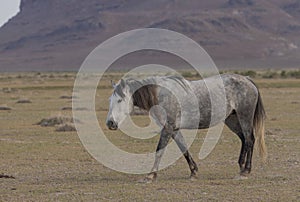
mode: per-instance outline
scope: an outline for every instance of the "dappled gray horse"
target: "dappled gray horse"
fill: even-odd
[[[205,82],[214,82],[218,76],[209,77],[204,80],[188,81],[181,77],[176,76],[156,77],[151,77],[140,80],[133,79],[121,80],[114,87],[114,91],[110,98],[110,104],[106,122],[109,129],[114,130],[118,129],[118,126],[133,109],[134,106],[150,111],[152,116],[162,128],[159,142],[157,146],[154,165],[151,171],[144,180],[151,181],[156,178],[160,160],[167,145],[170,139],[173,138],[186,159],[190,169],[192,178],[196,176],[197,166],[189,152],[184,139],[179,129],[203,129],[208,128],[217,124],[223,122],[240,138],[242,144],[238,161],[240,168],[240,174],[244,176],[250,173],[253,149],[256,136],[260,155],[264,158],[266,153],[264,138],[264,123],[265,113],[260,94],[258,89],[251,79],[240,75],[230,74],[222,74],[221,78],[223,82],[226,98],[225,103],[219,103],[219,105],[225,107],[226,111],[225,116],[218,116],[218,114],[212,114],[211,105],[211,96]],[[178,101],[178,97],[185,99],[188,107],[183,114],[182,107]],[[168,82],[172,84],[168,86],[174,86],[174,91],[181,89],[185,94],[173,92],[165,87]],[[151,110],[153,106],[159,106],[165,110]],[[217,93],[213,97],[217,100],[219,95]],[[196,99],[197,103],[193,103],[192,99]],[[197,107],[196,111],[192,110]],[[164,111],[164,114],[159,112]]]

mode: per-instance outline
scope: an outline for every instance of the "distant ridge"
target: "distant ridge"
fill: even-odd
[[[230,68],[300,68],[300,2],[296,0],[215,0],[207,1],[189,0],[185,1],[179,0],[153,0],[149,1],[131,0],[89,0],[85,1],[75,0],[70,1],[50,0],[21,0],[20,13],[3,26],[0,30],[0,71],[74,71],[78,69],[86,56],[98,45],[105,40],[119,33],[133,29],[150,27],[170,29],[186,35],[196,41],[208,51],[219,67]],[[140,57],[134,57],[130,60],[116,64],[114,68],[123,68],[142,63],[143,61],[150,62],[149,55],[140,53]],[[176,60],[165,58],[157,57],[167,64],[176,63]],[[173,64],[177,68],[181,67],[177,64]]]

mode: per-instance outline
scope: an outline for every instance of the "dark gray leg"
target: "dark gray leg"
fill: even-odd
[[[161,132],[159,143],[158,143],[155,156],[155,161],[152,169],[151,170],[151,171],[144,180],[144,182],[151,182],[156,179],[160,161],[162,156],[169,141],[172,135],[173,131],[165,127]]]
[[[175,132],[174,133],[172,137],[175,141],[179,148],[183,154],[185,158],[188,163],[191,173],[191,177],[195,177],[198,170],[197,164],[194,161],[188,150],[184,139],[180,131],[179,130]]]
[[[241,174],[245,175],[250,173],[251,172],[252,162],[252,157],[253,151],[255,140],[253,133],[254,132],[249,133],[248,131],[246,138],[245,136],[245,145],[247,154],[247,158],[244,170],[242,170]]]
[[[240,137],[242,144],[239,158],[238,163],[239,163],[240,171],[241,173],[244,169],[245,163],[246,154],[245,143],[245,139],[242,133],[241,132],[238,136]]]
[[[245,143],[244,144],[245,149],[244,150],[246,157],[246,161],[244,169],[241,170],[241,175],[245,176],[251,172],[252,161],[252,157],[255,139],[253,133],[253,117],[249,115],[252,113],[248,113],[246,114],[241,114],[239,117],[239,122],[241,126],[243,132],[244,140]],[[245,159],[244,157],[243,161]]]
[[[244,169],[244,167],[246,155],[245,140],[242,130],[241,126],[237,117],[237,114],[235,113],[226,118],[225,123],[228,127],[231,130],[236,134],[237,134],[241,141],[241,148],[238,163],[240,168],[240,172],[242,172]]]

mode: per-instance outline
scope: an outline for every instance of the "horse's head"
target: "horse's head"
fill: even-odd
[[[109,111],[107,116],[106,123],[107,127],[111,130],[116,130],[121,123],[130,113],[133,109],[133,104],[129,87],[123,79],[121,79],[118,84],[113,84],[114,91],[109,99],[110,102],[109,107]]]

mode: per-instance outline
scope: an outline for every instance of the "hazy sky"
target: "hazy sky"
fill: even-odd
[[[5,23],[12,17],[17,14],[19,10],[20,0],[0,0],[0,27]]]

